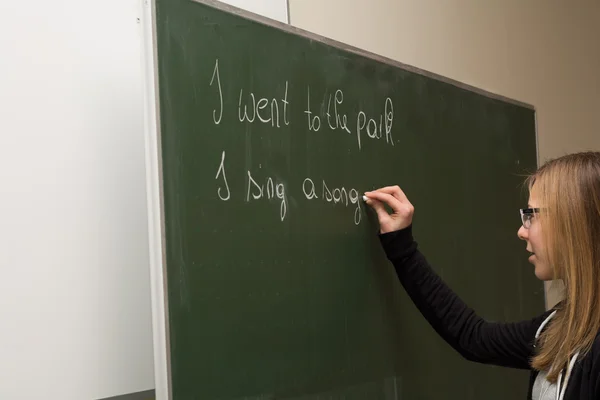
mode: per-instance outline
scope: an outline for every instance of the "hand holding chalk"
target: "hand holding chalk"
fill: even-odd
[[[381,234],[404,229],[411,225],[414,212],[414,208],[404,193],[399,186],[390,186],[367,192],[363,195],[363,200],[376,211],[378,217]],[[392,213],[388,213],[383,204],[391,207]]]

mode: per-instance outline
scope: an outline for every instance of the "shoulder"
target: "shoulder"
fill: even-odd
[[[537,347],[537,341],[542,332],[548,327],[551,321],[557,310],[557,306],[547,310],[541,314],[529,320],[530,326],[530,333],[532,337],[533,343],[533,347]]]

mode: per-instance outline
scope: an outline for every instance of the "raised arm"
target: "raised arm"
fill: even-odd
[[[536,331],[547,316],[549,312],[533,319],[514,323],[490,323],[481,318],[454,293],[432,269],[425,258],[419,251],[412,235],[412,215],[415,210],[399,187],[388,187],[372,192],[366,192],[367,202],[377,212],[381,230],[380,239],[389,260],[393,263],[399,280],[418,309],[440,336],[466,359],[477,362],[525,369],[529,369],[529,362],[534,350],[533,343]],[[383,202],[392,209],[391,215],[383,208]]]

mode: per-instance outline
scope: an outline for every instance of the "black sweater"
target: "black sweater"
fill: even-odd
[[[417,244],[413,239],[411,226],[403,230],[379,235],[380,239],[388,258],[394,265],[398,278],[415,305],[439,335],[451,346],[466,359],[481,363],[524,369],[531,369],[530,360],[534,354],[534,341],[536,332],[544,320],[548,317],[552,309],[532,319],[513,323],[490,323],[482,319],[453,292],[431,268],[425,258],[417,249]],[[564,400],[575,400],[600,399],[600,334],[596,339],[590,352],[578,358],[569,378]],[[527,399],[531,399],[533,383],[538,372],[532,369]]]

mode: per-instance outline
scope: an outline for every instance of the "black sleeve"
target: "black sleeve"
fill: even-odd
[[[524,369],[530,369],[529,363],[534,351],[533,343],[536,331],[550,311],[533,319],[514,323],[489,323],[482,319],[453,292],[431,268],[425,258],[417,249],[417,245],[412,236],[412,226],[403,230],[380,235],[381,242],[389,260],[393,263],[399,280],[416,306],[429,323],[442,338],[466,359],[477,362]]]

